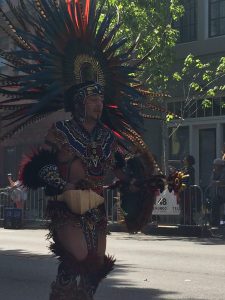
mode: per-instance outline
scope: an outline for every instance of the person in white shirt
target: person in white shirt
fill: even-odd
[[[14,207],[17,208],[24,209],[25,207],[25,203],[27,199],[27,193],[26,189],[22,186],[20,181],[19,180],[15,181],[13,181],[12,176],[11,174],[8,174],[8,179],[10,186],[10,199],[12,202]]]

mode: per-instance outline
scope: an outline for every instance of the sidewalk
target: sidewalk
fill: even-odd
[[[221,226],[218,228],[215,227],[211,228],[205,226],[193,225],[194,226],[188,225],[155,225],[149,224],[143,229],[142,233],[143,233],[147,235],[170,236],[191,237],[197,237],[201,238],[210,237],[222,238],[225,239],[225,226]],[[108,225],[109,231],[114,232],[127,232],[126,227],[126,226],[122,224],[112,223]]]

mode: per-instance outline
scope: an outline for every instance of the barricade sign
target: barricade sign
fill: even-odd
[[[22,227],[23,211],[22,209],[14,208],[5,208],[4,211],[4,228],[7,229],[15,229],[20,228]]]
[[[152,215],[179,215],[180,213],[180,208],[177,199],[177,197],[172,190],[170,193],[168,189],[165,189],[163,192],[156,196],[156,200],[153,211]]]

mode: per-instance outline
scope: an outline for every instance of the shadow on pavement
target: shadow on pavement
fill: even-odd
[[[147,280],[147,279],[140,283],[138,287],[130,282],[129,282],[122,277],[127,272],[133,272],[136,276],[134,270],[130,270],[131,265],[117,265],[111,276],[108,277],[100,287],[95,297],[95,300],[126,300],[124,299],[131,300],[149,300],[170,299],[172,300],[177,299],[181,299],[179,293],[172,291],[165,291],[161,289],[157,289],[151,288],[151,279]],[[198,299],[199,300],[207,300],[205,299]],[[192,298],[192,300],[198,300],[193,298]]]
[[[199,237],[191,237],[171,236],[160,236],[150,235],[146,235],[142,233],[132,234],[128,234],[127,232],[127,235],[119,236],[118,234],[117,239],[120,240],[131,240],[151,242],[151,240],[158,241],[188,241],[193,242],[204,245],[225,245],[225,240],[217,236],[211,237],[205,237],[207,238]]]
[[[0,245],[0,256],[12,256],[28,258],[44,259],[48,259],[53,258],[53,254],[52,256],[51,253],[50,253],[46,255],[44,254],[40,254],[27,251],[20,249],[6,250],[2,250]]]
[[[169,292],[158,289],[151,289],[151,280],[148,281],[147,279],[142,282],[138,288],[135,284],[125,279],[126,273],[128,272],[132,272],[135,279],[136,274],[133,267],[131,271],[131,265],[119,265],[117,264],[114,270],[111,274],[103,283],[100,287],[95,297],[95,300],[101,300],[105,299],[110,300],[123,300],[127,299],[131,300],[136,299],[142,300],[159,299],[169,299],[168,297],[170,294],[170,299],[175,299],[176,292]],[[150,286],[145,288],[143,285]],[[167,295],[167,298],[162,297]]]
[[[5,300],[48,300],[48,296],[50,284],[55,277],[57,267],[57,263],[56,259],[52,259],[52,255],[46,255],[30,253],[26,251],[18,249],[10,250],[0,250],[0,263],[1,267],[0,272],[0,299]],[[149,285],[149,288],[138,287],[124,279],[127,272],[134,272],[134,276],[136,274],[131,266],[117,264],[115,270],[110,275],[100,286],[98,292],[95,297],[95,300],[113,300],[138,299],[142,300],[157,299],[164,299],[163,295],[170,295],[170,299],[174,299],[176,293],[159,290],[150,288],[151,282],[145,282],[144,284]]]
[[[56,260],[52,258],[51,254],[47,255],[33,253],[19,249],[9,250],[0,250],[0,300],[48,300],[49,289],[50,283],[54,280],[57,268]]]
[[[0,250],[0,300],[48,300],[48,296],[51,282],[55,279],[57,268],[57,260],[53,258],[51,254],[47,255],[31,253],[20,249],[8,250]],[[146,279],[137,286],[133,283],[128,281],[127,273],[133,272],[134,279],[139,274],[135,272],[135,267],[117,263],[114,271],[110,275],[100,286],[94,300],[134,300],[141,300],[180,299],[178,292],[168,291],[164,291],[160,289],[151,288],[151,279]]]

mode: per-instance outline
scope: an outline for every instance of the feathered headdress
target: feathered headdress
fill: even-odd
[[[96,8],[96,0],[40,0],[30,1],[20,0],[16,8],[9,0],[5,0],[13,17],[13,22],[0,7],[0,26],[16,45],[15,50],[7,51],[1,50],[0,55],[11,70],[13,75],[1,74],[0,82],[1,108],[13,109],[3,116],[2,121],[13,128],[2,136],[0,141],[10,137],[28,125],[37,121],[55,111],[63,109],[64,105],[63,97],[65,91],[69,89],[72,85],[81,83],[85,80],[93,79],[104,87],[105,100],[102,121],[105,125],[112,129],[119,138],[127,140],[137,144],[143,144],[139,131],[142,126],[143,117],[149,118],[149,114],[142,114],[143,107],[153,110],[159,109],[150,103],[146,105],[142,102],[146,99],[146,91],[141,90],[141,86],[134,75],[145,58],[140,60],[134,59],[134,53],[137,42],[124,51],[127,39],[123,37],[118,39],[116,34],[121,25],[119,20],[115,23],[116,10],[104,5]]]

